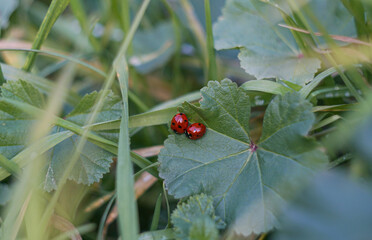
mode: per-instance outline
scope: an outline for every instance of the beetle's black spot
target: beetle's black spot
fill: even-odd
[[[183,113],[180,113],[180,115],[183,115]]]
[[[178,127],[178,128],[182,128],[179,124]]]
[[[175,125],[174,121],[172,124],[173,125]]]
[[[184,121],[185,122],[187,122],[186,118]]]
[[[202,124],[198,123],[199,126],[202,126],[200,125]]]

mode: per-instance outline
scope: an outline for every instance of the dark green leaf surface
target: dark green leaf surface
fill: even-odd
[[[370,186],[366,186],[359,183],[353,182],[343,174],[337,173],[320,176],[286,209],[282,223],[282,228],[273,237],[274,240],[347,240],[351,239],[366,240],[371,238],[372,234],[371,221],[372,223],[372,194]]]
[[[70,175],[69,179],[74,180],[78,183],[87,184],[91,184],[100,180],[105,173],[109,172],[109,168],[112,161],[113,154],[106,151],[98,147],[94,144],[88,141],[81,152],[80,158]],[[120,98],[110,91],[106,93],[100,92],[94,92],[83,97],[82,99],[75,109],[66,116],[66,120],[68,120],[79,125],[83,126],[93,110],[94,105],[101,94],[105,94],[105,101],[101,110],[97,115],[96,122],[103,122],[111,120],[116,120],[120,118],[122,110],[122,104]],[[45,183],[45,190],[50,191],[56,188],[58,183],[58,179],[62,176],[64,170],[64,166],[66,166],[75,149],[76,145],[80,138],[79,136],[75,135],[59,144],[50,151],[50,160],[48,167]],[[101,131],[99,134],[107,138],[108,139],[117,141],[117,133],[105,132]]]
[[[215,215],[215,210],[213,204],[213,197],[210,197],[204,194],[194,196],[190,197],[186,202],[179,204],[176,210],[172,214],[171,219],[178,239],[197,239],[196,236],[203,237],[209,235],[213,237],[216,230],[217,232],[217,228],[222,229],[226,226],[220,218]],[[197,221],[200,225],[198,226],[194,225]],[[189,238],[190,234],[195,237]],[[205,239],[204,237],[199,239]],[[204,226],[206,228],[201,228]]]
[[[29,129],[35,121],[33,117],[4,102],[0,102],[0,153],[10,160],[24,148],[29,134]],[[81,153],[80,158],[70,175],[68,179],[75,180],[77,183],[88,184],[99,181],[103,174],[108,172],[112,160],[113,154],[106,151],[98,147],[94,144],[88,141]],[[55,146],[47,153],[48,159],[48,164],[46,167],[45,189],[49,191],[56,188],[58,181],[62,174],[75,149],[75,145],[80,137],[76,135],[72,135]],[[44,108],[44,98],[40,91],[35,88],[32,84],[22,80],[10,81],[2,86],[2,97],[26,103],[39,108]],[[92,94],[86,95],[72,112],[67,116],[67,120],[83,126],[90,113],[97,98],[101,93],[93,92]],[[121,103],[120,98],[116,96],[111,92],[107,92],[103,109],[98,115],[97,121],[106,121],[119,119],[121,114]],[[103,132],[99,133],[110,139],[117,139],[117,133]],[[55,127],[53,133],[61,132],[65,130]]]
[[[236,232],[247,235],[253,232],[265,232],[278,225],[278,215],[289,196],[301,182],[310,176],[316,171],[325,167],[327,163],[327,158],[321,151],[317,150],[317,143],[306,136],[314,121],[311,104],[300,97],[298,93],[289,93],[283,96],[278,96],[268,105],[264,119],[263,132],[260,140],[257,145],[252,144],[249,135],[250,102],[247,93],[229,80],[224,80],[220,83],[216,82],[209,82],[208,86],[201,90],[203,100],[199,108],[186,102],[183,106],[183,111],[192,122],[201,121],[207,126],[207,132],[201,139],[193,141],[182,135],[170,135],[165,143],[165,148],[159,153],[160,175],[165,181],[166,186],[170,194],[180,198],[203,192],[214,197],[215,205],[218,213],[229,225],[239,218],[244,222],[244,228],[235,228]]]
[[[0,102],[0,154],[4,155],[6,158],[10,159],[16,155],[24,146],[27,134],[34,120],[28,115],[18,110],[5,102]],[[2,95],[3,97],[27,103],[37,107],[43,107],[44,101],[42,94],[29,83],[25,81],[20,80],[18,81],[11,81],[3,85],[1,89]]]
[[[214,26],[215,44],[217,50],[225,49],[238,48],[242,49],[239,55],[242,68],[259,79],[268,78],[278,78],[293,82],[299,85],[303,85],[312,79],[317,71],[320,67],[320,61],[315,58],[304,57],[289,30],[277,25],[280,23],[285,24],[279,11],[271,5],[258,0],[228,0],[223,11],[223,15]],[[339,1],[327,0],[313,0],[304,6],[310,7],[330,34],[336,34],[350,36],[354,36],[355,31],[351,16]],[[291,14],[289,9],[285,1],[276,0],[275,3],[289,14]],[[301,11],[305,4],[301,1],[297,2],[293,1],[298,6]]]

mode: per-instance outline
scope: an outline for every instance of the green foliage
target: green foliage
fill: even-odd
[[[225,226],[224,222],[218,217],[215,214],[215,210],[213,206],[213,198],[208,196],[204,194],[196,195],[191,197],[185,202],[178,205],[176,210],[174,210],[171,217],[177,237],[184,240],[191,239],[195,240],[210,239],[216,239],[216,233],[218,237],[218,229],[223,229]]]
[[[27,114],[20,111],[7,103],[3,102],[0,106],[1,111],[0,116],[2,126],[8,126],[1,128],[0,132],[2,136],[1,141],[0,153],[8,158],[12,158],[24,148],[27,140],[23,137],[28,135],[27,134],[35,119]],[[89,141],[81,151],[79,160],[76,164],[68,178],[83,184],[91,184],[98,181],[102,178],[103,174],[108,172],[112,160],[113,154],[106,151],[98,147]],[[62,176],[64,169],[75,149],[76,142],[78,142],[80,137],[76,135],[73,135],[58,144],[47,152],[48,163],[46,173],[45,190],[50,191],[56,188],[60,177]],[[2,86],[2,97],[26,103],[39,108],[42,108],[44,104],[44,96],[31,84],[22,80],[17,81],[10,81]],[[83,126],[90,115],[93,107],[97,99],[101,93],[94,92],[85,96],[73,111],[66,116],[66,120]],[[106,121],[120,119],[122,106],[119,98],[111,92],[106,92],[105,98],[104,108],[99,112],[97,121]],[[113,139],[117,139],[117,133],[107,133],[101,132],[103,136]],[[64,131],[64,129],[58,128],[54,128],[53,133]]]
[[[4,102],[0,101],[0,154],[1,154],[8,158],[12,158],[23,148],[25,143],[26,143],[29,129],[34,122],[33,118]],[[44,101],[42,94],[29,83],[22,80],[16,82],[10,81],[1,86],[2,97],[23,102],[25,102],[37,107],[43,107]]]
[[[307,56],[300,48],[289,30],[279,26],[280,23],[285,24],[280,11],[276,8],[267,2],[254,0],[228,0],[223,11],[223,17],[215,24],[214,29],[216,41],[216,48],[219,50],[223,49],[240,48],[239,58],[241,62],[241,66],[249,73],[253,75],[258,79],[267,78],[278,78],[293,82],[299,85],[303,85],[313,79],[314,75],[320,67],[320,60],[311,56]],[[352,17],[339,1],[327,0],[319,0],[309,1],[306,4],[302,1],[284,1],[278,0],[274,1],[280,9],[284,9],[287,14],[292,15],[287,2],[290,2],[301,10],[308,8],[312,9],[325,28],[333,34],[339,34],[349,36],[353,36],[355,32],[352,23]]]
[[[214,221],[209,217],[201,217],[203,218],[198,218],[194,221],[193,222],[189,230],[189,240],[216,240],[219,238],[219,234]]]
[[[182,111],[193,121],[202,121],[207,127],[207,132],[200,140],[192,141],[181,135],[170,135],[165,143],[165,147],[159,155],[160,169],[160,175],[164,180],[169,192],[177,198],[181,198],[202,192],[214,197],[215,206],[218,214],[229,224],[237,220],[243,221],[242,228],[237,227],[236,232],[246,235],[268,231],[273,227],[278,225],[278,219],[280,211],[290,196],[304,180],[325,167],[327,163],[327,157],[319,150],[316,142],[306,136],[314,121],[311,104],[300,97],[298,93],[289,93],[283,96],[278,96],[268,105],[264,119],[262,136],[257,144],[251,142],[249,134],[250,101],[245,91],[229,80],[224,80],[220,83],[216,82],[209,82],[208,86],[201,90],[203,100],[199,107],[185,102]]]

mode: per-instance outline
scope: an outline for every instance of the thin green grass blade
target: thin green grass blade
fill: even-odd
[[[108,215],[111,208],[117,196],[116,195],[116,194],[112,196],[111,199],[107,205],[103,214],[101,218],[100,223],[98,228],[97,239],[100,240],[104,240],[103,235],[104,226]]]
[[[85,12],[82,1],[80,0],[71,0],[70,6],[73,13],[79,22],[81,28],[84,33],[84,34],[88,36],[89,41],[96,52],[100,52],[101,50],[101,46],[97,39],[93,36],[91,31],[89,25],[88,26],[89,21]]]
[[[310,130],[312,131],[316,130],[328,125],[337,121],[338,120],[342,119],[342,117],[338,115],[334,115],[321,121],[314,125],[312,129]]]
[[[19,166],[14,162],[9,160],[4,156],[0,154],[0,170],[2,171],[6,171],[10,176],[11,174],[17,176],[20,174],[21,170]]]
[[[131,240],[138,239],[139,228],[137,206],[135,196],[134,185],[133,168],[130,156],[129,118],[128,89],[128,66],[126,60],[126,53],[142,18],[151,0],[144,0],[122,45],[114,61],[114,70],[117,74],[123,101],[123,111],[120,128],[118,153],[116,181],[116,189],[118,201],[119,229],[120,235],[122,240]]]
[[[160,217],[161,206],[162,198],[162,194],[160,193],[158,198],[156,202],[155,208],[151,225],[150,230],[150,231],[154,231],[157,230]]]
[[[101,70],[77,58],[63,54],[51,51],[45,50],[30,49],[12,48],[0,48],[0,51],[21,51],[33,53],[38,53],[50,56],[67,60],[75,63],[85,67],[90,70],[91,70],[99,75],[103,77],[106,77],[106,74]]]
[[[273,94],[277,94],[282,95],[288,92],[290,92],[293,90],[291,89],[286,87],[276,82],[271,81],[267,80],[251,80],[241,85],[242,88],[248,91],[258,91]]]
[[[75,134],[69,131],[64,131],[66,132],[61,132],[50,135],[49,135],[30,146],[26,148],[20,152],[9,161],[15,164],[21,168],[25,167],[27,163],[32,162],[34,158],[35,158],[49,150],[55,146],[59,143],[74,135]],[[1,168],[0,169],[0,181],[6,178],[6,177],[10,176],[10,173]],[[38,155],[33,155],[34,152],[38,153]]]
[[[208,80],[218,80],[217,66],[214,45],[214,40],[213,35],[212,24],[210,6],[210,1],[208,0],[204,0],[205,13],[206,31],[207,44],[208,60]]]
[[[333,74],[338,71],[333,67],[330,68],[317,75],[309,84],[305,86],[299,91],[301,96],[305,98],[312,92],[312,90],[322,82],[322,80],[329,76]]]
[[[0,86],[2,86],[5,82],[6,84],[6,81],[4,77],[1,65],[0,63]]]
[[[51,29],[58,18],[63,12],[68,5],[70,1],[71,0],[53,0],[51,3],[46,15],[39,29],[35,39],[32,46],[33,49],[40,49],[43,43],[47,37]],[[26,62],[23,68],[26,71],[30,71],[34,62],[36,57],[36,53],[34,52],[30,52],[27,57]]]

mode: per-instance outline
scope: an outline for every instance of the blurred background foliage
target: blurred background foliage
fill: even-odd
[[[314,105],[313,111],[317,122],[309,134],[323,143],[322,150],[329,155],[331,173],[319,176],[305,189],[284,214],[283,230],[260,236],[269,239],[367,239],[371,234],[372,135],[371,66],[372,2],[368,0],[341,0],[326,6],[316,0],[313,9],[302,8],[312,22],[309,26],[300,14],[294,10],[289,18],[285,14],[288,9],[276,14],[280,19],[271,19],[275,25],[279,22],[294,27],[290,31],[284,27],[279,30],[292,37],[299,55],[283,52],[285,58],[312,58],[315,62],[305,63],[320,80],[313,86],[305,81],[283,81],[277,78],[272,81],[292,90],[300,90]],[[43,44],[30,74],[20,71],[26,61],[28,53],[21,49],[30,49],[51,1],[45,0],[0,0],[0,59],[1,63],[0,82],[22,79],[38,84],[38,90],[49,89],[45,79],[55,82],[62,76],[70,74],[73,81],[69,89],[70,93],[60,116],[68,119],[71,112],[84,95],[101,89],[112,64],[142,2],[138,0],[129,1],[129,9],[119,0],[71,0],[70,4],[57,20]],[[204,0],[163,0],[151,2],[127,52],[129,67],[129,112],[131,116],[145,112],[160,104],[171,104],[174,99],[199,90],[209,81]],[[228,78],[248,89],[255,104],[252,114],[252,138],[258,139],[262,128],[262,120],[265,107],[275,93],[268,89],[258,88],[248,81],[253,79],[273,77],[251,69],[263,70],[258,65],[262,62],[271,66],[281,60],[270,62],[276,55],[269,51],[253,49],[251,39],[246,38],[234,39],[242,21],[236,20],[237,25],[229,29],[223,28],[223,21],[234,21],[236,12],[249,10],[249,1],[213,0],[210,5],[212,23],[221,16],[225,5],[224,16],[219,26],[215,26],[216,48],[223,50],[217,52],[217,80]],[[87,186],[68,180],[58,199],[58,207],[51,220],[50,236],[64,238],[61,233],[78,238],[75,227],[85,239],[96,239],[104,234],[107,239],[117,239],[117,211],[114,206],[116,157],[112,157],[109,174],[105,174],[100,182]],[[161,181],[148,181],[145,175],[137,174],[135,186],[141,232],[165,228],[170,225],[169,210],[176,209],[177,201],[166,194]],[[158,152],[168,134],[167,126],[150,126],[131,130],[131,148],[156,165]],[[6,207],[12,199],[15,176],[4,178],[0,186],[0,198],[1,212],[11,211]],[[166,239],[168,232],[141,235],[143,239]],[[242,35],[258,31],[260,26],[242,25]],[[39,192],[40,198],[46,203],[52,198],[48,193]],[[115,94],[120,95],[120,85],[114,82],[112,89]],[[199,95],[187,96],[184,100],[197,101]],[[267,41],[257,33],[254,43]],[[117,131],[101,133],[106,137],[116,135]],[[79,112],[72,121],[85,123],[77,117],[85,112]],[[340,41],[327,34],[333,34],[343,37]],[[289,1],[289,8],[295,8],[294,1]],[[339,25],[345,18],[348,25]],[[256,239],[259,235],[252,235],[249,239]],[[71,59],[79,64],[70,65]],[[136,165],[135,172],[142,170]],[[268,55],[270,61],[261,57]],[[331,23],[323,27],[320,23]],[[118,103],[113,100],[110,107]],[[293,62],[288,62],[288,70]],[[285,1],[272,1],[279,4]],[[327,51],[333,52],[331,58]],[[158,217],[158,224],[153,221]]]

